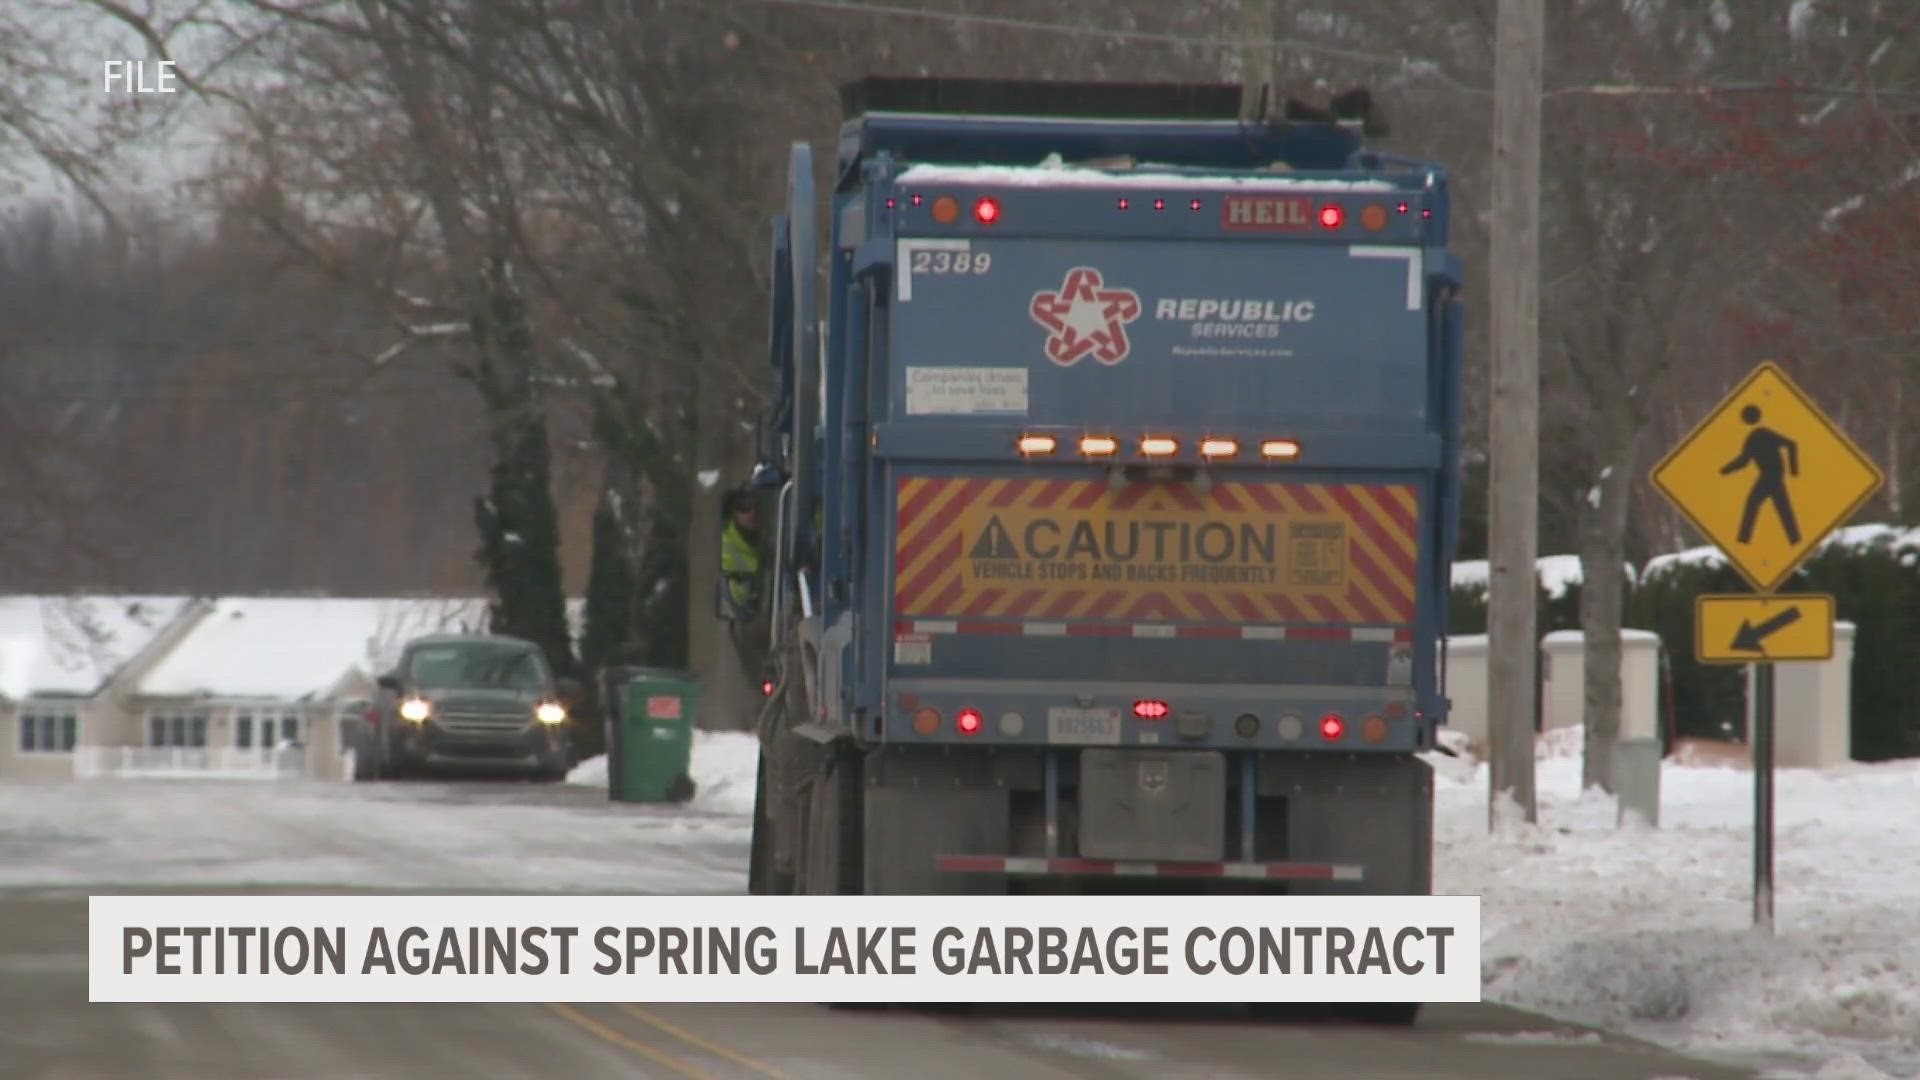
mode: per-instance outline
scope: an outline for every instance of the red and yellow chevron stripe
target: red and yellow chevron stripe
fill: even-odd
[[[897,488],[895,613],[902,616],[1233,623],[1406,624],[1415,618],[1418,516],[1417,489],[1411,485],[1244,482],[1217,482],[1205,494],[1188,485],[1135,483],[1114,489],[1103,480],[906,477]]]

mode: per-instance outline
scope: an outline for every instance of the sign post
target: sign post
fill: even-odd
[[[1695,615],[1695,654],[1702,664],[1753,664],[1752,731],[1748,734],[1755,780],[1753,925],[1773,931],[1773,865],[1774,663],[1830,659],[1833,651],[1834,599],[1826,595],[1773,595],[1832,531],[1859,510],[1883,484],[1882,473],[1778,366],[1768,361],[1759,365],[1652,469],[1651,481],[1698,530],[1716,545],[1755,592],[1697,597]]]

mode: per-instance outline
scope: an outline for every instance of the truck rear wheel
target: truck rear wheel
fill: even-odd
[[[787,895],[793,892],[791,875],[783,874],[777,870],[774,859],[775,827],[769,814],[770,796],[765,746],[763,742],[757,768],[755,802],[751,838],[749,876],[749,893],[753,895]]]
[[[1423,1003],[1350,1003],[1328,1004],[1306,1003],[1257,1003],[1248,1006],[1249,1014],[1256,1019],[1295,1022],[1344,1021],[1372,1026],[1405,1027],[1416,1023]]]

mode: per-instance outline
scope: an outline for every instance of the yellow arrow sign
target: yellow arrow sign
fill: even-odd
[[[1696,655],[1701,663],[1740,663],[1823,660],[1833,657],[1835,606],[1833,596],[1821,594],[1770,596],[1734,595],[1697,595],[1695,618]]]
[[[1774,363],[1762,363],[1652,470],[1653,483],[1730,561],[1759,592],[1771,592],[1787,579],[1831,530],[1849,519],[1884,483],[1881,472]]]

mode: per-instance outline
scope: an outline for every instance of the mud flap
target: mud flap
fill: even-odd
[[[1283,796],[1287,809],[1286,857],[1295,861],[1361,864],[1365,870],[1363,881],[1357,886],[1343,882],[1299,881],[1291,891],[1304,894],[1353,893],[1376,895],[1429,895],[1432,888],[1433,805],[1432,768],[1414,755],[1315,755],[1263,761],[1258,782],[1262,796]]]
[[[1005,893],[1007,883],[1001,875],[945,874],[935,865],[939,855],[1001,852],[1008,842],[1010,811],[1007,791],[998,788],[954,787],[868,786],[865,791],[863,860],[866,892],[875,895],[944,895]]]

